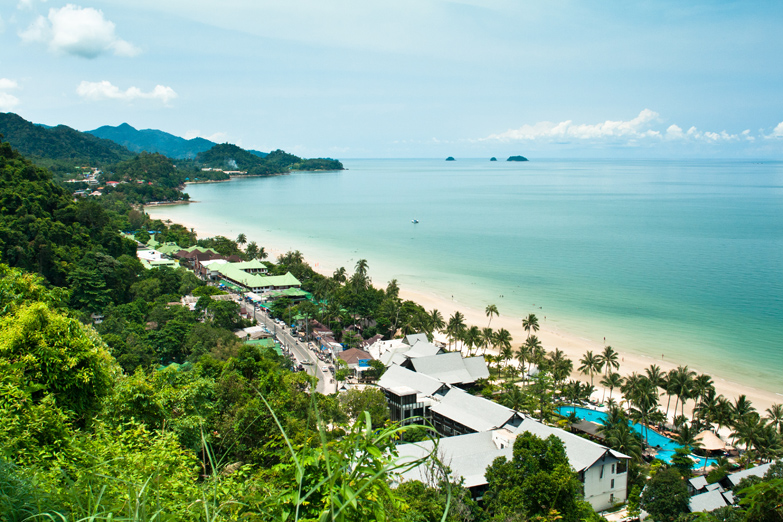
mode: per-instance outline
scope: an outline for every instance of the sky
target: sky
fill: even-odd
[[[0,112],[14,112],[35,123],[64,124],[83,131],[126,122],[139,129],[154,128],[189,138],[198,136],[264,151],[280,148],[305,157],[364,158],[525,156],[530,157],[679,158],[727,157],[783,160],[783,1],[667,1],[379,0],[79,0],[1,0],[0,5]]]

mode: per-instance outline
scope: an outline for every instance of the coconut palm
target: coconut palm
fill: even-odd
[[[256,258],[262,260],[268,258],[268,254],[265,250],[265,247],[262,246],[258,248],[258,252]]]
[[[442,330],[446,324],[442,315],[437,309],[434,309],[429,312],[429,320],[430,326],[433,332]]]
[[[503,328],[502,328],[495,333],[494,344],[496,347],[505,348],[511,348],[511,343],[513,339],[509,331]]]
[[[605,436],[605,442],[610,448],[620,452],[631,457],[637,462],[642,462],[642,447],[639,435],[628,424],[626,420],[616,426],[616,428],[607,432]]]
[[[446,326],[446,333],[449,339],[449,349],[451,349],[451,342],[461,340],[464,333],[467,328],[464,321],[465,317],[461,312],[456,311],[450,318]]]
[[[623,379],[620,374],[616,372],[612,372],[601,380],[599,384],[610,390],[609,398],[610,402],[612,398],[612,393],[614,388],[620,388],[623,383]]]
[[[489,304],[485,309],[486,316],[489,318],[488,327],[490,327],[493,315],[495,316],[499,316],[499,312],[497,306],[494,304]]]
[[[656,385],[645,376],[634,374],[626,380],[626,386],[623,387],[623,393],[633,406],[631,411],[632,417],[640,419],[644,428],[644,443],[647,444],[647,439],[648,431],[647,427],[650,416],[657,410],[658,402],[658,394]]]
[[[526,363],[530,361],[533,354],[532,347],[527,343],[521,345],[517,351],[516,355],[516,359],[520,362],[521,368],[522,377],[526,380]]]
[[[696,375],[696,372],[691,370],[686,366],[678,366],[669,377],[673,394],[677,396],[674,410],[676,415],[678,402],[679,404],[680,402],[682,414],[684,414],[684,404],[692,395],[693,381]]]
[[[551,372],[556,385],[564,381],[570,374],[573,368],[573,363],[570,358],[567,357],[564,352],[556,348],[555,351],[549,354],[549,364],[552,371]]]
[[[537,317],[532,313],[522,320],[523,328],[528,333],[528,337],[530,337],[531,333],[536,333],[539,329],[539,325]]]
[[[513,350],[510,344],[506,345],[500,345],[500,352],[499,354],[501,358],[505,363],[506,370],[509,374],[508,369],[510,365],[510,361],[514,358],[514,354]]]
[[[480,345],[482,348],[482,353],[485,354],[490,347],[494,346],[495,334],[494,330],[488,327],[482,329],[481,334]]]
[[[503,392],[501,393],[499,402],[508,408],[515,410],[521,410],[527,399],[526,394],[516,385],[513,384],[504,386]]]
[[[473,356],[473,350],[478,347],[481,341],[482,334],[480,329],[474,325],[467,329],[464,336],[463,341],[467,348],[468,356]]]
[[[696,402],[694,409],[694,414],[695,416],[696,409],[702,402],[704,398],[711,390],[714,392],[714,384],[711,377],[706,374],[702,374],[695,377],[692,384],[692,391],[693,397]]]
[[[607,375],[610,371],[619,369],[620,364],[619,364],[617,352],[610,346],[606,346],[603,351],[600,355],[601,360],[604,366],[605,375]]]
[[[659,388],[665,389],[666,382],[665,379],[665,374],[658,365],[653,364],[646,368],[645,372],[648,378],[653,383]]]
[[[581,365],[579,368],[580,373],[585,374],[589,374],[591,379],[591,387],[594,383],[594,374],[601,371],[603,364],[600,356],[595,356],[591,351],[587,351],[580,361]]]
[[[776,428],[779,433],[783,433],[783,405],[779,404],[774,404],[766,410],[767,414],[766,418],[768,423]]]
[[[347,277],[347,272],[345,268],[346,267],[338,267],[334,272],[332,278],[336,281],[342,283],[346,281]]]
[[[242,245],[246,244],[247,243],[247,239],[245,234],[244,233],[240,233],[237,238],[236,241],[237,244]]]
[[[251,260],[256,259],[258,254],[258,244],[254,241],[250,241],[245,249],[246,259]]]

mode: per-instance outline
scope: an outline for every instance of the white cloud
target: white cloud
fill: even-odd
[[[764,137],[768,138],[783,138],[783,122],[780,122],[773,130],[771,134]]]
[[[5,78],[0,78],[0,90],[9,90],[18,88],[18,83],[14,80],[9,79]]]
[[[6,78],[0,78],[0,111],[9,111],[14,109],[20,102],[19,98],[5,91],[16,89],[19,87],[17,82],[14,80]]]
[[[512,129],[502,133],[491,135],[484,140],[514,141],[546,139],[551,140],[589,140],[607,138],[635,138],[660,136],[660,132],[648,129],[651,123],[659,119],[658,113],[648,109],[643,109],[638,116],[628,121],[614,121],[608,120],[602,123],[592,124],[574,124],[572,120],[568,120],[558,123],[544,121],[531,125],[527,124],[517,129]]]
[[[93,101],[105,100],[109,99],[112,100],[133,101],[139,99],[149,99],[158,100],[166,104],[170,101],[178,97],[177,93],[170,87],[161,85],[157,85],[152,91],[144,92],[140,89],[136,87],[130,87],[124,91],[105,80],[100,82],[94,82],[82,81],[76,89],[77,94],[83,98]]]
[[[20,102],[18,98],[10,94],[4,92],[0,92],[0,111],[9,111],[15,108]]]
[[[684,140],[710,142],[717,142],[736,141],[743,139],[752,142],[755,138],[749,135],[751,131],[747,130],[740,134],[731,134],[725,131],[718,132],[700,131],[694,126],[690,127],[685,133],[678,125],[671,125],[667,129],[664,137],[669,140]]]
[[[59,9],[53,8],[49,10],[48,17],[39,16],[26,30],[19,33],[23,41],[30,43],[46,43],[52,52],[60,54],[70,54],[87,58],[94,58],[103,53],[110,52],[119,56],[134,56],[140,52],[138,48],[126,41],[119,38],[115,33],[115,24],[105,18],[102,11],[91,8],[82,8],[71,3]]]

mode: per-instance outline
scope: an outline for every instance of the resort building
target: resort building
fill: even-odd
[[[547,426],[526,416],[518,426],[500,428],[452,437],[441,438],[438,442],[438,457],[449,470],[452,479],[458,482],[463,479],[463,485],[470,490],[474,498],[480,499],[486,490],[487,482],[485,475],[486,468],[498,457],[513,458],[513,444],[519,434],[529,432],[541,438],[546,438],[553,435],[562,441],[568,459],[584,486],[585,499],[598,511],[605,510],[626,499],[627,493],[627,470],[630,457],[560,429]],[[432,440],[397,446],[399,457],[412,460],[423,457],[432,452],[435,444]],[[434,486],[432,474],[425,464],[410,470],[402,475],[402,480],[418,480]]]
[[[208,265],[210,272],[217,272],[217,277],[225,283],[236,286],[241,290],[258,294],[270,292],[287,290],[292,288],[299,289],[302,285],[290,272],[282,276],[266,276],[266,266],[259,261],[255,261],[235,263],[220,263],[216,260]],[[214,271],[211,265],[215,264]]]

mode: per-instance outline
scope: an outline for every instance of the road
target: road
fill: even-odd
[[[327,395],[337,392],[337,385],[330,371],[324,372],[322,366],[328,366],[328,364],[320,360],[306,344],[300,342],[292,335],[289,327],[279,325],[262,311],[256,311],[255,317],[259,324],[264,324],[273,334],[278,340],[282,346],[290,350],[297,363],[302,364],[308,374],[317,376],[318,382],[315,391]]]

